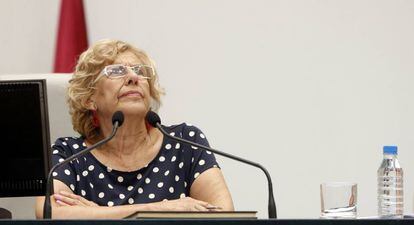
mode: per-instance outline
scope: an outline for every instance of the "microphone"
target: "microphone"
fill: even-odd
[[[53,195],[53,189],[54,191],[53,184],[52,173],[57,169],[66,164],[84,155],[94,149],[106,143],[112,139],[115,135],[119,127],[123,124],[124,120],[124,115],[121,111],[117,111],[113,114],[112,118],[112,122],[113,126],[111,134],[106,138],[105,138],[91,146],[75,154],[74,154],[67,158],[63,161],[59,163],[58,163],[51,168],[48,174],[46,188],[45,200],[43,210],[43,218],[46,219],[50,219],[52,214],[51,201],[50,196]]]
[[[206,150],[225,157],[256,167],[260,169],[265,173],[268,183],[268,191],[269,195],[268,204],[268,218],[277,218],[276,207],[274,199],[272,183],[270,175],[266,169],[261,165],[257,163],[223,152],[216,150],[206,146],[177,137],[171,135],[164,130],[161,126],[161,120],[159,116],[154,112],[150,110],[146,116],[146,121],[152,126],[157,128],[165,135],[179,142],[184,143],[201,148],[202,149]]]

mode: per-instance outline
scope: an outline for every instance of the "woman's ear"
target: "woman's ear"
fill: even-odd
[[[88,99],[86,103],[88,111],[89,110],[96,111],[97,109],[97,107],[95,101],[91,98],[89,99]]]

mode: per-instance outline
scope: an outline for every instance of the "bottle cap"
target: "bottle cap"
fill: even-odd
[[[383,149],[383,153],[386,154],[390,154],[397,155],[398,153],[398,147],[396,146],[384,146]]]

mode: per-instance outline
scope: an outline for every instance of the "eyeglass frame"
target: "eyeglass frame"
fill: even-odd
[[[108,68],[114,66],[121,66],[125,67],[131,71],[135,74],[140,78],[142,79],[149,80],[155,75],[155,70],[152,66],[144,64],[137,64],[133,66],[130,66],[122,64],[113,64],[109,65],[106,65],[101,71],[98,76],[93,82],[94,83],[96,83],[102,76],[106,76],[107,78],[112,80],[114,79],[118,79],[126,77],[127,73],[125,75],[114,77],[110,76],[107,71]],[[149,68],[151,69],[152,73],[150,77],[143,76],[136,73],[133,69],[133,68],[137,67],[142,68],[142,67]]]

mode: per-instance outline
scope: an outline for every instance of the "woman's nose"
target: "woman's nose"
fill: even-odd
[[[126,76],[126,85],[138,85],[139,81],[138,75],[137,75],[133,72],[131,71],[130,70]]]

